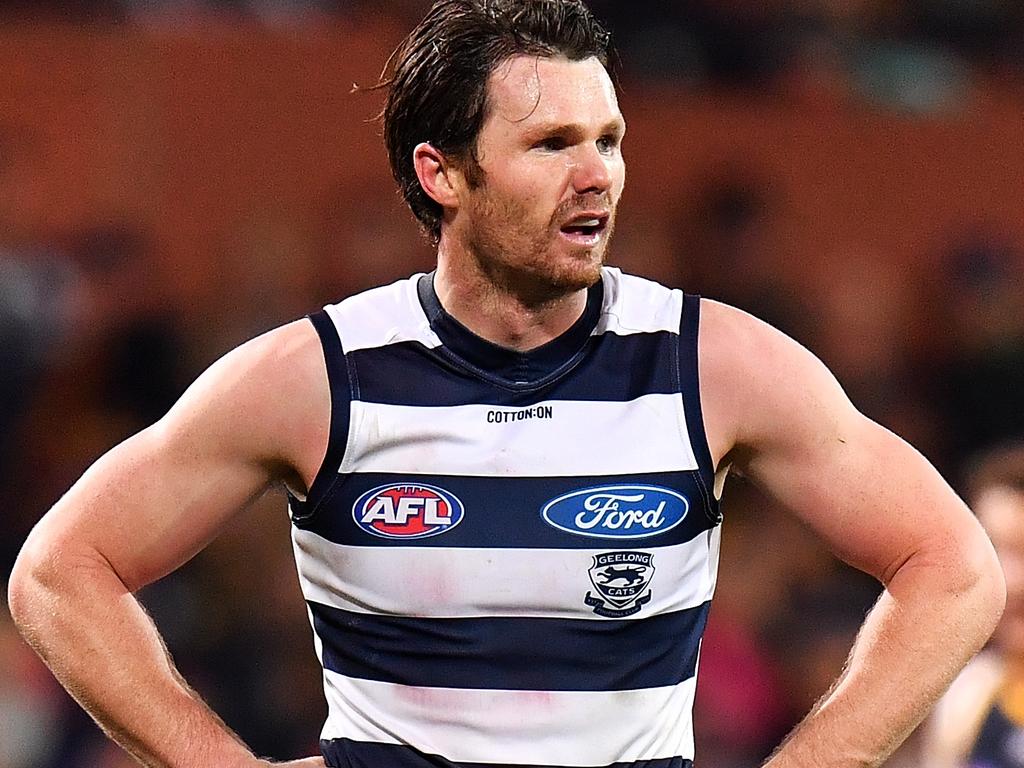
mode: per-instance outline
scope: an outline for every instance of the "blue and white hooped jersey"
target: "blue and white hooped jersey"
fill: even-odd
[[[716,580],[720,530],[713,469],[701,417],[697,373],[698,298],[605,267],[580,319],[555,341],[523,354],[477,338],[443,310],[427,274],[359,294],[310,317],[324,345],[332,396],[332,424],[327,456],[305,503],[292,499],[293,539],[300,581],[309,611],[329,709],[320,744],[329,766],[337,768],[420,768],[459,765],[688,768],[693,758],[692,710],[700,642]]]

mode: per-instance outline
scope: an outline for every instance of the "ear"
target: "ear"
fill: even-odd
[[[413,156],[414,166],[419,182],[426,194],[444,208],[457,207],[459,198],[456,187],[458,182],[453,176],[454,169],[444,154],[428,143],[424,142],[419,144],[415,147]]]

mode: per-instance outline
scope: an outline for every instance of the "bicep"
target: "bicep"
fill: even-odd
[[[162,434],[163,425],[156,425],[123,442],[98,460],[49,512],[32,535],[43,538],[48,546],[61,556],[95,556],[106,561],[131,591],[159,578],[184,563],[212,539],[232,515],[266,486],[266,478],[245,462],[226,459],[214,460],[200,452],[190,451]]]
[[[820,535],[841,558],[885,582],[914,555],[938,556],[955,548],[957,537],[974,529],[973,516],[927,460],[903,440],[858,412],[825,366],[808,351],[770,327],[728,308],[712,308],[712,316],[721,315],[717,330],[721,343],[732,346],[712,353],[712,377],[720,384],[731,382],[731,393],[723,399],[708,391],[719,430],[730,437],[726,448],[734,467]]]
[[[788,435],[778,444],[753,447],[743,468],[753,482],[815,530],[843,560],[887,583],[893,574],[915,555],[953,551],[959,534],[974,526],[971,514],[936,471],[915,449],[890,431],[854,412],[837,431],[819,434],[806,445],[791,444],[795,436]]]

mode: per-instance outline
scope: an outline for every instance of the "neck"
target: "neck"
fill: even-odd
[[[528,351],[544,345],[569,329],[584,312],[587,300],[587,288],[561,290],[538,282],[531,285],[529,280],[516,281],[496,278],[480,269],[475,259],[461,258],[442,242],[438,251],[438,265],[434,280],[435,291],[444,309],[470,331],[491,343],[518,351]]]

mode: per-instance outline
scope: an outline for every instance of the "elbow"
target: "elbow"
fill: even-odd
[[[28,537],[15,562],[9,579],[7,593],[9,611],[16,627],[27,640],[38,649],[40,640],[92,606],[102,597],[115,597],[129,591],[99,550],[87,543],[74,531],[65,528],[44,517]]]
[[[980,637],[979,648],[993,633],[1003,613],[1007,598],[1007,587],[1003,570],[995,551],[987,535],[978,525],[976,533],[965,546],[963,560],[964,592],[976,621]]]
[[[9,611],[15,625],[26,638],[31,634],[31,629],[38,621],[34,618],[39,611],[48,578],[46,572],[52,559],[47,554],[47,549],[34,532],[23,546],[14,564],[7,586],[7,598]]]
[[[76,589],[76,580],[80,579],[73,564],[75,557],[73,549],[62,544],[60,537],[47,530],[45,525],[40,524],[32,531],[17,557],[10,576],[7,593],[9,611],[15,625],[24,637],[35,646],[37,638],[47,633],[59,610],[57,603]]]
[[[996,625],[1002,616],[1007,602],[1007,586],[1004,573],[998,561],[993,554],[994,565],[989,574],[989,596],[991,607],[990,611],[992,628],[989,634],[994,630]]]
[[[913,601],[934,617],[946,637],[957,638],[965,651],[972,654],[981,649],[994,632],[1004,610],[1007,598],[1007,588],[1002,568],[990,541],[981,526],[972,519],[955,531],[933,537],[898,569],[891,580],[886,583],[887,590],[897,598]]]

